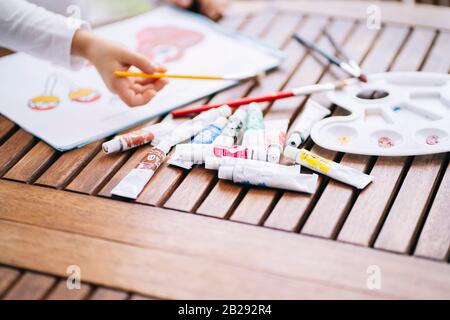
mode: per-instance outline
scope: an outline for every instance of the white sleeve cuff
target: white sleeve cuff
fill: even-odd
[[[59,32],[54,32],[52,41],[54,50],[53,48],[51,55],[50,60],[57,64],[70,69],[77,70],[81,69],[87,62],[84,58],[77,56],[72,55],[71,52],[72,44],[74,36],[77,30],[81,29],[86,30],[90,30],[90,26],[87,22],[68,17],[58,16],[61,20],[61,28]]]

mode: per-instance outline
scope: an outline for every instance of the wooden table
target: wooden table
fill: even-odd
[[[450,246],[450,183],[449,154],[411,157],[383,158],[338,153],[322,149],[309,140],[306,145],[318,154],[374,175],[376,181],[362,192],[323,177],[315,195],[245,187],[216,179],[216,173],[199,167],[187,171],[164,164],[135,202],[111,199],[110,190],[139,160],[148,150],[148,146],[132,151],[107,157],[100,149],[102,140],[62,155],[1,116],[0,126],[0,296],[4,298],[118,299],[151,297],[156,298],[450,298],[449,250]],[[221,24],[283,49],[287,57],[280,69],[269,75],[258,87],[253,83],[244,83],[196,103],[215,102],[344,77],[340,71],[316,59],[289,37],[296,31],[327,49],[330,45],[320,32],[326,26],[367,72],[418,70],[448,73],[450,68],[450,9],[426,7],[420,8],[403,7],[399,4],[382,3],[384,26],[379,30],[369,30],[364,22],[366,4],[329,2],[287,3],[280,1],[277,8],[265,8],[265,4],[235,4]],[[305,102],[306,98],[296,98],[264,105],[266,118],[286,117],[295,119]],[[80,266],[83,284],[81,290],[66,290],[66,272],[69,265]],[[382,288],[372,290],[366,285],[380,272]],[[315,99],[327,105],[331,104],[324,95],[317,95]],[[337,106],[331,106],[335,114],[343,113]]]

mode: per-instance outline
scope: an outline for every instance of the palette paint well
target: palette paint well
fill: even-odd
[[[330,92],[328,96],[332,102],[350,111],[351,115],[326,118],[316,123],[311,132],[311,136],[315,143],[325,148],[336,151],[358,154],[384,156],[404,156],[439,153],[450,151],[450,76],[446,74],[411,72],[395,72],[370,75],[368,84],[356,81],[344,89],[339,91]]]

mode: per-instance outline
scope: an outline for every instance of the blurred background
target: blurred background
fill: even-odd
[[[58,1],[58,13],[66,15],[71,14],[71,12],[67,12],[67,4],[68,2],[81,8],[81,18],[88,20],[94,25],[99,25],[126,17],[135,15],[149,10],[156,5],[155,4],[164,2],[164,0],[80,0],[71,0],[67,1]],[[394,1],[412,4],[417,3],[440,6],[450,6],[450,0],[382,0],[385,1]],[[229,0],[235,2],[239,2],[264,1],[270,3],[274,3],[278,0]],[[32,0],[36,3],[41,3],[44,5],[50,1],[52,1],[52,8],[55,7],[55,0]],[[343,0],[346,1],[371,1],[369,0]],[[283,0],[288,1],[296,2],[298,0]],[[340,0],[325,0],[331,2]],[[301,0],[304,1],[316,1],[314,0]]]

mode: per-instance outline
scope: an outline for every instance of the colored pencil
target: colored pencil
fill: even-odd
[[[139,72],[119,71],[115,71],[114,74],[119,77],[137,77],[157,79],[162,78],[188,79],[191,80],[212,80],[216,81],[233,80],[237,81],[246,79],[257,78],[261,76],[260,74],[231,74],[227,76],[198,75],[177,74],[161,73],[154,73],[150,74]]]
[[[275,93],[268,95],[256,97],[249,97],[225,102],[218,104],[210,105],[206,105],[190,108],[181,109],[173,111],[172,114],[175,117],[184,116],[189,114],[202,112],[210,109],[219,107],[223,105],[227,105],[234,108],[254,102],[268,102],[286,98],[311,94],[320,92],[336,90],[341,89],[345,87],[349,84],[348,80],[343,80],[336,82],[332,83],[318,84],[311,85],[295,88],[289,91],[284,91]]]

